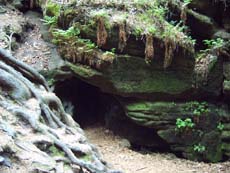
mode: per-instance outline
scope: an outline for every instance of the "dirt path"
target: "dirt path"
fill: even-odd
[[[113,133],[100,126],[96,126],[90,127],[84,129],[87,136],[91,143],[95,144],[106,161],[113,165],[113,167],[117,169],[122,170],[126,173],[230,173],[230,162],[227,162],[215,164],[211,164],[199,162],[200,163],[177,158],[172,154],[147,153],[141,153],[131,150],[124,146],[124,139],[117,136],[113,135]]]

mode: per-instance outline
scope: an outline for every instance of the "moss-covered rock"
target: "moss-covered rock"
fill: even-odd
[[[192,32],[196,32],[196,34],[200,34],[196,36],[198,36],[210,38],[216,32],[218,28],[217,24],[209,17],[205,15],[203,15],[192,10],[189,10],[188,13],[188,20],[192,23],[191,28],[194,31]]]
[[[186,5],[181,1],[162,1],[137,1],[133,3],[116,1],[75,1],[71,4],[64,4],[60,8],[50,2],[43,6],[46,15],[57,17],[56,28],[51,30],[54,40],[65,63],[60,66],[49,75],[51,83],[74,76],[86,82],[99,88],[103,92],[116,96],[121,106],[119,111],[126,112],[120,116],[111,108],[112,113],[106,116],[107,125],[114,130],[122,129],[130,141],[139,145],[143,145],[159,147],[159,143],[168,143],[172,151],[181,153],[184,157],[195,160],[202,160],[214,162],[222,160],[222,156],[229,152],[226,148],[221,147],[224,140],[229,139],[226,130],[221,133],[222,128],[218,127],[218,123],[227,123],[228,115],[221,115],[228,109],[204,102],[189,102],[192,100],[201,99],[219,98],[223,93],[223,80],[229,74],[223,74],[223,62],[229,54],[218,49],[207,49],[202,52],[203,57],[196,61],[194,57],[200,57],[195,52],[194,41],[188,35],[189,30],[184,28],[181,23],[173,25],[171,20],[182,20],[183,25],[188,24],[192,30],[192,34],[198,38],[198,49],[205,47],[201,40],[216,37],[219,32],[229,35],[226,30],[222,30],[220,24],[217,20],[220,8],[212,5],[211,1],[194,1]],[[149,135],[150,130],[154,135]],[[168,12],[172,13],[173,18]],[[207,11],[203,10],[208,7]]]
[[[225,130],[227,131],[224,130],[221,134],[221,136],[222,140],[226,141],[230,141],[230,131]]]
[[[125,108],[127,116],[134,122],[140,125],[157,130],[157,134],[170,145],[171,150],[182,153],[185,157],[194,160],[204,160],[212,162],[217,162],[222,160],[223,155],[223,151],[221,148],[221,143],[223,139],[228,139],[228,131],[223,131],[221,136],[220,133],[221,127],[218,127],[218,122],[220,122],[221,117],[221,113],[216,106],[203,102],[189,102],[185,103],[165,102],[146,102],[142,101],[140,102],[133,102],[126,104]],[[201,154],[200,150],[204,150]]]
[[[157,95],[165,95],[165,97],[171,97],[172,94],[175,97],[183,97],[184,93],[192,89],[192,73],[187,71],[187,73],[182,70],[178,70],[164,71],[157,69],[157,66],[153,66],[147,65],[144,61],[137,57],[123,56],[118,56],[114,61],[112,65],[105,69],[98,71],[87,66],[79,64],[67,63],[61,68],[67,71],[71,71],[73,75],[77,76],[91,84],[98,87],[105,92],[119,95],[124,96],[133,96],[143,98],[153,98],[154,94],[157,99]]]
[[[223,72],[223,60],[222,58],[212,54],[201,54],[203,55],[199,55],[198,60],[195,67],[194,79],[195,79],[196,90],[199,96],[200,95],[205,95],[205,93],[208,93],[209,96],[213,95],[214,96],[220,96],[222,91],[223,77],[224,79]]]

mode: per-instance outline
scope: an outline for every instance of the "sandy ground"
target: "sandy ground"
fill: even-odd
[[[225,162],[216,164],[212,164],[200,162],[195,162],[183,159],[178,158],[172,154],[168,153],[156,153],[146,152],[142,153],[131,150],[124,146],[124,140],[118,136],[116,136],[110,131],[101,126],[95,126],[93,127],[89,127],[84,130],[90,142],[96,145],[105,160],[112,165],[115,169],[122,170],[126,173],[230,173],[230,162]]]

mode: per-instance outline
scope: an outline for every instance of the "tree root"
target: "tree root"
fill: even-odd
[[[106,44],[107,39],[108,35],[106,29],[104,20],[101,16],[98,20],[97,33],[97,44],[100,48],[101,47]]]
[[[152,59],[154,56],[154,51],[153,40],[153,36],[150,34],[146,34],[146,38],[145,51],[145,61],[148,63],[150,63]]]
[[[126,24],[123,23],[119,24],[119,37],[118,50],[119,48],[120,52],[123,52],[123,50],[125,47],[127,43],[127,38],[125,29],[125,25]]]
[[[80,129],[78,124],[74,121],[70,115],[66,113],[60,100],[55,94],[49,92],[48,86],[44,78],[37,72],[30,67],[17,60],[11,55],[3,49],[0,49],[0,76],[1,86],[8,86],[14,94],[11,96],[19,96],[17,97],[10,97],[0,96],[0,106],[15,115],[22,118],[21,120],[26,120],[35,132],[41,133],[49,138],[57,146],[64,152],[72,164],[75,164],[91,173],[105,173],[109,172],[107,165],[102,161],[97,152],[95,148],[89,145],[89,150],[86,151],[90,153],[85,153],[80,147],[80,143],[87,143],[86,138],[83,138],[81,142],[79,140],[79,146],[75,143],[71,144],[72,145],[68,144],[68,141],[63,140],[58,133],[57,130],[63,129],[66,135],[73,135],[73,140],[76,134],[81,134],[83,137],[83,131]],[[77,157],[75,153],[91,154],[91,161],[85,161]],[[36,100],[36,104],[31,106],[29,100],[32,99]],[[33,84],[30,80],[38,82],[38,84]],[[18,99],[22,97],[25,99]],[[42,85],[44,88],[39,87]],[[10,81],[6,80],[10,78]],[[2,124],[0,120],[0,125]]]
[[[26,64],[25,64],[21,62],[15,58],[9,53],[5,50],[1,48],[0,49],[0,58],[3,62],[7,63],[12,66],[14,67],[26,77],[30,78],[34,82],[39,82],[39,84],[43,85],[48,92],[49,90],[49,88],[46,82],[46,81],[43,76],[42,76],[35,70],[31,67]]]

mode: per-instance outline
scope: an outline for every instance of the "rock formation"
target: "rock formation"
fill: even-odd
[[[47,72],[43,72],[48,80],[52,80],[52,85],[70,78],[74,78],[98,88],[110,98],[105,104],[106,110],[104,114],[107,126],[118,133],[122,133],[133,144],[148,146],[159,148],[166,146],[173,152],[193,160],[202,160],[210,162],[216,162],[230,158],[230,114],[229,110],[230,78],[229,70],[230,56],[230,23],[229,18],[230,14],[229,1],[211,1],[204,0],[182,1],[176,0],[144,1],[129,1],[125,2],[117,0],[111,1],[84,1],[74,0],[61,3],[51,0],[35,3],[33,8],[42,8],[45,23],[49,24],[52,37],[64,61],[62,66]]]

